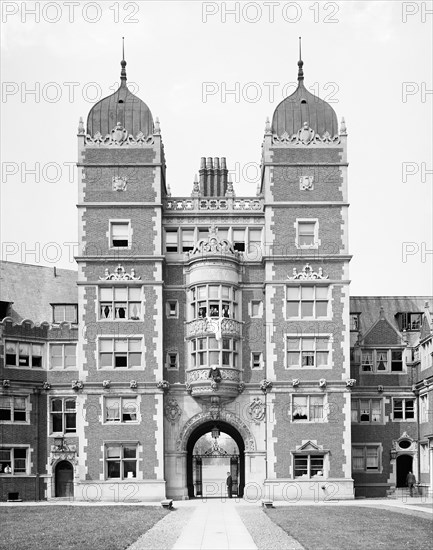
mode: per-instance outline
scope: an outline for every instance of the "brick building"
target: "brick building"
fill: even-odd
[[[79,199],[78,204],[80,254],[76,257],[78,272],[7,263],[3,263],[1,306],[0,482],[2,499],[154,500],[203,495],[205,465],[217,458],[232,474],[235,493],[251,499],[347,499],[364,495],[386,495],[402,485],[410,468],[425,486],[432,486],[433,427],[428,402],[432,400],[432,322],[425,298],[349,297],[347,132],[330,105],[310,93],[304,86],[303,63],[298,61],[298,89],[276,107],[272,120],[266,122],[262,151],[262,182],[253,196],[237,198],[225,158],[203,158],[189,197],[172,197],[166,178],[165,159],[160,127],[147,105],[128,90],[124,60],[119,90],[96,104],[78,130]],[[217,445],[221,433],[232,439],[232,451]],[[215,444],[206,452],[202,437],[211,433]]]

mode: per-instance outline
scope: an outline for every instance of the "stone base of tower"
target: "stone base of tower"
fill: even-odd
[[[354,484],[353,479],[333,479],[330,478],[317,481],[312,479],[302,480],[283,479],[269,480],[265,480],[263,488],[263,500],[284,501],[288,503],[295,503],[302,500],[320,502],[346,500],[354,500]],[[246,485],[245,497],[248,501],[253,498],[253,489],[251,489],[251,495],[249,495],[248,487]]]
[[[137,502],[160,502],[166,498],[166,482],[163,480],[134,480],[122,482],[115,482],[111,481],[94,481],[78,482],[74,484],[74,501],[98,502],[102,501],[109,502],[118,502],[127,504]]]

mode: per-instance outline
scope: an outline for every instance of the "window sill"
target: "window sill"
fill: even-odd
[[[27,425],[27,426],[31,424],[30,421],[16,421],[0,420],[0,424],[5,425]]]
[[[392,421],[395,422],[416,422],[416,419],[415,418],[405,419],[394,419],[393,417]]]

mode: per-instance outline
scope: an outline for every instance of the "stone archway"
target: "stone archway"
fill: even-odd
[[[56,464],[55,469],[55,496],[61,498],[69,497],[70,498],[74,496],[74,489],[73,476],[74,470],[73,466],[69,461],[65,460],[61,460]]]

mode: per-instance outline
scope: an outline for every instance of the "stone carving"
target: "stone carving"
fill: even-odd
[[[125,177],[117,176],[117,175],[112,177],[112,185],[113,191],[124,191],[126,190],[127,182],[127,178]]]
[[[206,381],[209,379],[209,368],[203,369],[195,369],[187,372],[187,382],[190,383],[196,382],[201,380]],[[223,380],[238,382],[240,381],[240,373],[237,369],[229,368],[222,368],[218,369],[220,378],[220,381]]]
[[[193,186],[192,197],[198,198],[200,195],[200,189],[198,177],[199,176],[195,175]],[[189,209],[191,208],[186,208]]]
[[[192,387],[190,383],[188,381],[185,385],[186,391],[190,394],[192,391]]]
[[[241,323],[233,319],[221,317],[204,317],[206,318],[193,320],[187,324],[187,337],[189,337],[207,333],[221,333],[221,335],[225,335],[239,337],[241,336]]]
[[[168,381],[164,380],[157,382],[157,388],[165,392],[168,392],[170,388],[170,385]]]
[[[166,418],[168,419],[170,423],[174,424],[177,420],[178,421],[181,416],[182,412],[176,399],[172,397],[169,397],[164,408]]]
[[[105,274],[103,277],[99,277],[100,280],[141,280],[141,276],[136,276],[134,268],[131,269],[131,273],[129,274],[126,273],[124,267],[119,263],[114,272],[110,274],[108,269],[109,268],[105,269]]]
[[[135,137],[129,134],[127,130],[118,122],[115,128],[111,132],[104,137],[99,131],[94,136],[86,135],[85,140],[86,144],[105,145],[111,145],[120,146],[134,144],[153,144],[154,140],[152,136],[146,136],[140,131]]]
[[[324,275],[321,267],[319,267],[318,272],[313,271],[313,270],[309,264],[310,263],[306,263],[302,271],[298,272],[296,266],[293,270],[293,275],[291,276],[288,275],[287,278],[291,280],[311,280],[324,279],[328,279],[329,277]]]
[[[137,389],[138,385],[137,381],[135,380],[131,380],[130,383],[130,388],[133,389]]]
[[[238,392],[239,394],[243,393],[244,389],[245,391],[246,384],[243,382],[239,382],[238,387]]]
[[[313,190],[314,188],[314,176],[301,176],[299,179],[300,190]]]
[[[269,117],[266,117],[265,128],[265,135],[271,135],[271,125]]]
[[[250,404],[247,409],[247,413],[251,420],[255,422],[258,425],[265,418],[266,410],[265,404],[260,400],[257,396]]]
[[[341,120],[340,131],[340,135],[347,135],[347,130],[345,120],[343,116]]]
[[[154,127],[154,135],[160,135],[161,131],[159,117],[157,117],[155,118]]]
[[[227,199],[201,199],[197,201],[197,207],[192,199],[186,199],[166,200],[164,204],[164,209],[172,211],[185,211],[198,209],[199,210],[220,210],[225,211],[229,210],[262,211],[265,202],[261,199],[252,198],[254,199],[233,199],[230,201]],[[200,196],[199,188],[193,187],[192,197],[196,199]],[[177,222],[173,221],[173,223],[181,223],[185,220],[181,219],[183,221]],[[199,223],[205,223],[202,219]],[[242,223],[240,220],[238,223]]]
[[[333,137],[326,131],[321,137],[309,126],[308,122],[304,122],[303,127],[295,134],[291,135],[285,131],[281,136],[273,135],[273,143],[277,144],[280,143],[292,143],[296,145],[308,145],[318,143],[331,143],[340,144],[340,137],[337,135]]]
[[[2,383],[3,387],[10,387],[10,380],[6,379],[4,379]]]
[[[50,383],[45,381],[43,384],[43,389],[47,391],[51,389],[51,385]]]
[[[226,239],[220,239],[218,236],[218,230],[213,223],[209,229],[209,234],[208,238],[200,239],[195,245],[193,250],[189,252],[189,257],[191,258],[198,254],[204,255],[215,254],[221,255],[222,254],[230,254],[237,258],[239,253],[235,251],[233,245]]]
[[[211,399],[211,403],[208,408],[208,411],[212,419],[216,421],[220,418],[220,413],[221,409],[220,398],[219,396],[212,396]]]
[[[230,176],[229,175],[229,179],[227,183],[227,188],[225,196],[230,198],[234,198],[235,194],[234,192],[233,183]]]
[[[103,380],[102,385],[103,388],[105,389],[109,389],[111,385],[111,380]]]
[[[72,389],[76,391],[80,390],[84,388],[84,385],[82,381],[78,380],[72,380],[71,385]]]
[[[78,131],[78,135],[82,135],[85,134],[84,123],[83,124],[83,119],[81,116],[79,119]]]
[[[319,381],[319,387],[324,388],[326,387],[327,383],[326,379],[322,378]]]
[[[261,381],[260,388],[264,394],[268,392],[271,391],[273,384],[271,381],[265,379]]]
[[[69,445],[64,438],[61,445],[52,445],[50,449],[50,463],[51,465],[56,462],[62,460],[69,460],[72,464],[76,465],[78,464],[77,453],[77,449],[76,445]]]
[[[356,383],[356,379],[347,379],[346,382],[346,387],[353,387],[355,384]]]
[[[292,386],[294,387],[298,387],[300,384],[300,380],[297,378],[293,379],[292,380]]]

